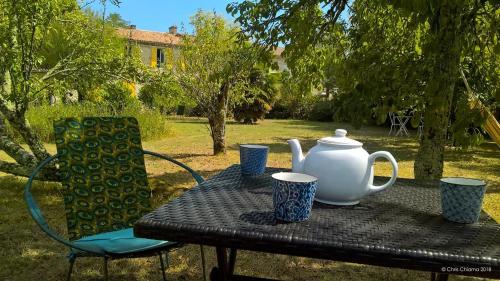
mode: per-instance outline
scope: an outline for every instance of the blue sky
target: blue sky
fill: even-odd
[[[207,11],[215,11],[220,15],[232,20],[232,17],[226,13],[226,5],[234,0],[145,0],[120,0],[122,2],[118,8],[108,2],[106,5],[106,14],[114,12],[119,13],[123,18],[131,23],[136,25],[138,29],[158,31],[167,31],[169,26],[176,25],[180,28],[183,23],[187,31],[190,32],[193,30],[189,26],[189,17],[196,13],[200,9]],[[102,13],[103,8],[99,1],[95,1],[91,4],[91,8]]]

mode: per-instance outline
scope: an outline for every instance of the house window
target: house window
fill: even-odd
[[[161,68],[164,67],[165,61],[165,54],[164,49],[162,49],[158,48],[157,51],[157,57],[156,55],[157,61],[157,65],[156,63],[157,68]]]

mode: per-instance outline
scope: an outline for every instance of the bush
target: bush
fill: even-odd
[[[123,110],[127,107],[140,105],[138,99],[133,96],[130,88],[126,86],[125,82],[119,81],[120,82],[110,83],[104,87],[103,98],[104,103],[111,107],[111,111],[112,109],[117,114]]]
[[[178,106],[183,106],[190,105],[190,102],[182,90],[180,86],[174,79],[171,74],[165,72],[156,74],[146,83],[141,87],[139,97],[140,101],[149,108],[158,109],[163,113],[171,113],[176,112]]]
[[[312,86],[299,83],[292,77],[290,73],[286,71],[282,73],[281,80],[282,82],[279,97],[273,106],[273,108],[266,117],[269,118],[288,119],[288,118],[305,120],[309,118],[315,104],[320,101],[320,97],[312,94],[311,87]]]
[[[275,73],[269,73],[268,69],[258,67],[254,67],[247,78],[247,85],[242,92],[242,98],[236,102],[233,108],[233,115],[235,120],[241,122],[248,124],[256,123],[258,120],[262,120],[267,113],[271,110],[274,101],[279,91],[279,83],[281,76]]]
[[[297,98],[283,97],[274,104],[273,108],[266,117],[272,119],[291,119],[308,120],[313,112],[315,104],[319,102],[319,97],[313,95],[309,93]]]
[[[247,124],[251,124],[255,123],[259,120],[264,119],[265,114],[271,110],[271,106],[264,100],[259,98],[254,98],[252,102],[246,102],[239,105],[233,109],[233,113],[235,121],[241,122]]]
[[[291,118],[291,116],[290,109],[285,105],[279,102],[276,102],[270,112],[267,115],[266,113],[266,118],[269,119],[287,119]]]
[[[47,142],[54,142],[53,121],[61,118],[72,117],[99,116],[131,116],[137,118],[140,125],[142,140],[158,139],[169,135],[171,131],[166,119],[159,111],[143,109],[138,105],[129,104],[123,107],[118,115],[112,106],[106,106],[104,104],[81,103],[68,105],[60,104],[54,106],[44,105],[30,108],[27,112],[26,116],[34,132],[39,135],[42,141]]]
[[[329,101],[319,101],[314,104],[310,113],[309,112],[308,120],[315,121],[331,121],[333,120],[334,110],[333,102]]]

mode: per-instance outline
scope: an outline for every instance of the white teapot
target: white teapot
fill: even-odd
[[[317,141],[317,145],[312,148],[304,158],[300,144],[297,139],[288,140],[292,150],[292,168],[293,172],[304,173],[318,178],[315,200],[323,203],[335,205],[353,205],[358,204],[360,199],[367,195],[384,189],[390,186],[396,181],[398,169],[397,163],[393,156],[388,152],[384,151],[380,151],[370,154],[362,148],[362,143],[346,137],[347,131],[343,129],[336,129],[334,137],[326,137]],[[373,185],[373,165],[376,158],[385,157],[392,165],[392,176],[388,182],[380,186]]]

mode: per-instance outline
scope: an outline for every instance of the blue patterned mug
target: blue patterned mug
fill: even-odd
[[[268,146],[256,145],[244,144],[240,146],[240,155],[241,173],[244,175],[255,176],[264,174],[266,166],[269,148]]]
[[[465,178],[443,178],[440,182],[441,191],[442,213],[443,217],[450,221],[461,223],[476,223],[479,217],[486,188],[486,183],[481,180]]]
[[[309,175],[297,173],[276,173],[272,175],[273,181],[273,202],[275,217],[276,219],[285,221],[294,222],[307,220],[309,218],[317,186],[317,178]]]

